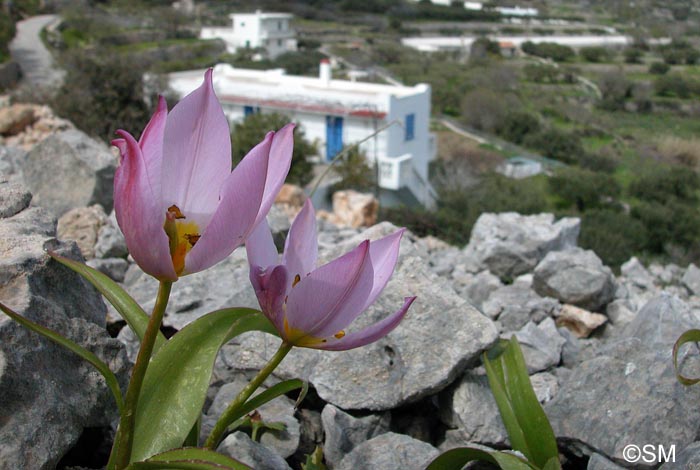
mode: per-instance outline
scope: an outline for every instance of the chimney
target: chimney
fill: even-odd
[[[320,61],[319,74],[319,78],[322,85],[326,86],[326,87],[330,85],[331,77],[331,67],[329,59],[323,59]]]

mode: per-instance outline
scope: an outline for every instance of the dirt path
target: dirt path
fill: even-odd
[[[53,58],[42,42],[40,37],[41,29],[59,20],[57,15],[40,15],[23,20],[17,23],[17,33],[9,47],[13,59],[18,62],[23,73],[23,80],[32,86],[47,87],[54,87],[59,86],[65,73],[54,66]]]

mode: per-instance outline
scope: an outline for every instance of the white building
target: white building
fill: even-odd
[[[378,130],[393,122],[389,127],[360,145],[372,166],[376,162],[378,169],[378,183],[381,188],[404,193],[408,190],[418,202],[430,208],[434,203],[434,193],[428,182],[428,164],[434,159],[436,149],[434,137],[429,131],[431,89],[429,85],[421,84],[411,87],[332,79],[330,63],[324,59],[321,64],[319,77],[287,76],[282,69],[264,70],[239,69],[226,64],[219,64],[214,69],[213,79],[216,92],[227,116],[232,122],[241,121],[246,115],[257,112],[279,112],[302,124],[307,138],[320,144],[319,152],[324,160],[329,161],[346,145],[366,139]],[[182,97],[200,85],[204,70],[170,73],[170,88]]]
[[[231,28],[211,27],[203,27],[200,33],[200,39],[221,39],[226,43],[227,51],[233,53],[240,49],[252,49],[259,48],[264,49],[267,57],[273,59],[286,52],[297,50],[296,34],[289,24],[294,15],[283,13],[264,13],[259,10],[254,13],[246,14],[238,13],[229,15],[232,22]]]
[[[549,42],[576,48],[595,46],[606,47],[622,47],[634,44],[633,37],[619,35],[550,35],[548,36],[490,36],[489,39],[502,43],[510,43],[519,48],[527,41],[538,43]],[[408,37],[401,40],[402,44],[424,52],[451,51],[460,50],[468,54],[474,41],[480,37],[470,36],[450,37],[442,36],[440,37]]]

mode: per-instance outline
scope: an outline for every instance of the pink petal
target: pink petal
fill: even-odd
[[[326,343],[322,343],[315,347],[317,349],[332,350],[336,351],[347,350],[363,346],[369,344],[378,340],[390,333],[402,320],[416,297],[407,297],[403,306],[399,310],[380,321],[360,331],[348,334],[342,338],[337,340],[333,337],[328,338]]]
[[[266,219],[263,219],[250,234],[246,239],[246,249],[249,265],[265,268],[279,264],[279,256],[273,240],[272,234]]]
[[[324,337],[335,333],[348,325],[359,315],[372,287],[373,275],[369,252],[369,242],[365,241],[352,251],[311,272],[309,276],[303,278],[290,292],[287,307],[287,319],[290,327],[314,337]]]
[[[159,197],[153,193],[147,175],[147,166],[138,144],[130,134],[121,130],[117,132],[122,138],[113,142],[122,152],[121,164],[116,170],[114,180],[114,204],[117,221],[125,237],[130,254],[144,271],[160,280],[177,280],[169,250],[169,242],[164,230],[165,210]]]
[[[284,310],[283,305],[286,295],[286,289],[288,282],[288,273],[284,266],[279,265],[277,266],[271,266],[266,269],[258,266],[251,266],[250,273],[250,279],[260,306],[263,312],[281,334],[284,334]]]
[[[377,298],[387,284],[393,273],[398,259],[401,238],[406,229],[402,228],[394,233],[376,241],[370,242],[370,256],[374,272],[374,281],[372,290],[363,309],[364,310],[370,306]]]
[[[283,259],[283,263],[287,268],[290,274],[290,288],[295,276],[298,275],[302,278],[306,277],[316,266],[317,253],[318,249],[317,244],[316,218],[314,209],[310,199],[307,200],[302,209],[296,217],[292,224],[287,238],[285,244]]]
[[[256,221],[258,222],[267,215],[286,178],[290,168],[293,149],[293,132],[295,125],[291,123],[285,126],[274,134],[272,144],[269,155],[269,169],[265,185],[265,191]]]
[[[201,86],[181,100],[168,115],[164,133],[162,177],[162,186],[163,200],[167,207],[175,203],[186,217],[190,214],[210,214],[214,212],[219,201],[220,190],[231,170],[231,154],[228,122],[214,92],[212,81],[212,71],[209,69]]]
[[[163,154],[164,133],[167,115],[167,103],[163,97],[159,96],[157,109],[141,135],[139,142],[140,147],[146,163],[146,170],[151,187],[154,195],[161,197],[161,170]]]
[[[253,228],[263,194],[265,181],[268,170],[268,158],[272,137],[270,133],[263,141],[253,148],[227,177],[221,189],[221,200],[208,224],[201,234],[201,237],[186,257],[184,272],[188,274],[198,272],[212,266],[227,257],[237,247],[241,245]]]

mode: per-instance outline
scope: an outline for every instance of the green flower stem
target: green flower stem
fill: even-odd
[[[108,470],[121,470],[126,468],[129,464],[134,436],[135,414],[141,389],[154,346],[168,301],[172,285],[172,281],[161,281],[155,304],[133,369],[131,379],[126,394],[124,411],[121,416],[119,427],[108,466]]]
[[[275,354],[265,366],[248,385],[244,387],[235,399],[231,402],[226,410],[218,420],[214,428],[208,437],[205,443],[206,448],[213,450],[218,446],[223,435],[227,428],[231,423],[231,418],[242,405],[244,405],[249,398],[282,361],[292,348],[291,344],[283,342]]]

